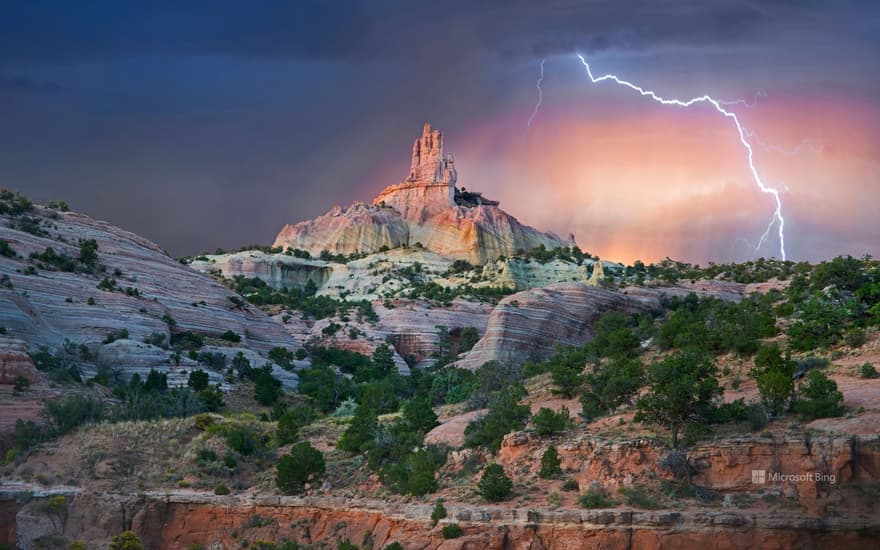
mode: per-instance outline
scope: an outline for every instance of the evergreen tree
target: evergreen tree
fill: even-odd
[[[254,377],[255,389],[254,397],[258,403],[268,406],[273,404],[283,393],[281,389],[282,385],[280,380],[279,380],[271,374],[272,369],[270,365],[267,365],[259,370],[258,368]]]
[[[809,420],[819,418],[839,416],[843,414],[842,402],[843,398],[842,394],[838,389],[836,382],[828,378],[826,374],[817,370],[813,370],[808,373],[806,381],[800,385],[800,399],[794,403],[794,410]]]
[[[756,381],[763,405],[767,411],[776,416],[780,415],[784,410],[794,392],[794,385],[793,376],[795,368],[795,364],[787,354],[784,358],[778,345],[774,342],[772,345],[760,347],[756,353],[754,361],[756,366],[749,373]]]
[[[372,356],[371,361],[372,378],[380,379],[384,378],[397,371],[394,359],[394,353],[386,343],[382,343],[375,350]]]
[[[358,453],[366,451],[376,435],[378,428],[378,416],[375,409],[362,404],[357,407],[351,423],[340,439],[337,445],[338,448],[352,453]]]
[[[489,502],[500,502],[508,499],[512,491],[512,481],[506,475],[501,465],[492,463],[488,465],[484,470],[482,477],[478,484],[478,488],[481,495]]]
[[[438,418],[431,405],[428,398],[424,397],[416,397],[406,403],[403,408],[403,420],[410,426],[412,430],[426,433],[438,425]]]
[[[276,482],[280,490],[286,494],[294,494],[301,491],[306,483],[313,477],[317,477],[325,473],[325,462],[323,454],[312,446],[309,442],[304,441],[294,445],[289,455],[282,456],[276,467]]]
[[[671,430],[672,448],[678,448],[678,435],[684,425],[705,413],[711,406],[712,399],[721,394],[722,390],[715,375],[716,368],[710,357],[701,351],[692,349],[673,354],[661,362],[652,364],[648,371],[649,392],[638,399],[635,420],[639,422],[664,425]]]
[[[209,383],[209,377],[207,373],[201,369],[196,369],[189,372],[188,385],[194,392],[199,392],[207,388]]]
[[[559,457],[558,452],[555,446],[550,445],[543,454],[541,460],[541,468],[539,474],[543,479],[550,479],[562,473],[561,464],[561,460]]]

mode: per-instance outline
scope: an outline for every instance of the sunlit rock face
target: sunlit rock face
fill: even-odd
[[[274,245],[302,249],[318,255],[323,249],[334,253],[375,252],[384,247],[393,248],[420,244],[426,249],[450,258],[467,260],[479,264],[542,245],[549,249],[575,245],[573,238],[563,239],[552,233],[546,233],[525,225],[499,207],[497,202],[485,198],[479,193],[456,187],[458,179],[453,157],[445,152],[442,133],[426,124],[420,137],[414,141],[410,171],[402,182],[384,188],[370,205],[355,203],[347,208],[336,207],[326,214],[312,220],[286,225],[277,236]]]

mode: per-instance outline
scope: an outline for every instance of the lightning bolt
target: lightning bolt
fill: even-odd
[[[779,191],[764,184],[754,164],[754,152],[752,146],[747,138],[747,134],[735,113],[724,108],[721,102],[708,95],[704,95],[686,100],[672,99],[667,99],[660,96],[653,91],[646,89],[608,73],[595,78],[589,64],[581,54],[577,53],[577,56],[585,68],[587,75],[594,84],[606,81],[611,81],[628,88],[661,104],[682,107],[690,107],[696,104],[707,103],[733,122],[737,130],[740,142],[746,151],[750,171],[757,186],[762,193],[772,195],[775,203],[775,210],[765,235],[769,235],[769,232],[778,221],[778,231],[780,252],[782,260],[786,259],[784,239],[784,219],[782,213],[782,203]],[[763,235],[759,243],[759,248],[765,239]]]
[[[527,125],[530,129],[532,122],[538,113],[542,103],[543,97],[542,83],[544,78],[544,66],[546,59],[542,59],[540,63],[540,75],[537,81],[536,86],[538,93],[538,100],[535,106],[534,110],[532,114],[528,120]]]
[[[750,130],[746,130],[745,134],[757,144],[766,150],[773,151],[786,156],[794,156],[798,155],[804,150],[808,149],[812,152],[817,154],[822,152],[822,147],[815,144],[811,139],[807,138],[803,139],[800,143],[791,149],[788,149],[763,141],[756,131]]]
[[[759,97],[765,97],[768,95],[764,90],[760,89],[755,92],[751,103],[745,99],[731,100],[726,101],[722,100],[717,101],[722,105],[728,106],[741,105],[751,108],[757,105]]]

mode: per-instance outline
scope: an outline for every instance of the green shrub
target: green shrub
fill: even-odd
[[[436,405],[458,403],[465,401],[476,388],[476,378],[473,372],[468,370],[454,367],[446,367],[437,371],[432,381],[429,393],[432,404]]]
[[[864,379],[870,379],[878,377],[878,372],[874,366],[870,363],[863,363],[859,369],[860,377]]]
[[[405,550],[402,544],[398,542],[393,542],[386,546],[385,546],[384,550]]]
[[[98,255],[97,253],[99,246],[95,239],[87,239],[89,240],[84,240],[80,243],[79,262],[87,266],[94,266],[98,260]]]
[[[143,546],[137,535],[131,531],[124,531],[119,535],[113,536],[110,541],[108,546],[108,550],[143,550]]]
[[[761,430],[767,426],[769,419],[766,410],[762,404],[753,404],[748,407],[747,418],[750,430],[754,432]]]
[[[230,494],[230,490],[226,485],[222,484],[219,484],[215,486],[214,490],[214,494],[217,495],[226,495]]]
[[[544,436],[550,435],[567,430],[571,425],[572,421],[567,407],[563,406],[557,413],[551,409],[542,407],[532,418],[531,421],[539,435]]]
[[[224,466],[230,470],[236,468],[237,464],[237,459],[231,454],[226,454],[223,458],[223,462]]]
[[[217,454],[213,450],[207,449],[200,449],[197,453],[197,461],[206,462],[212,462],[218,460]]]
[[[494,463],[486,466],[482,476],[478,484],[478,489],[482,497],[491,502],[498,502],[506,500],[510,497],[513,485],[511,479],[507,477],[502,466]]]
[[[559,457],[558,452],[555,446],[550,445],[543,454],[541,460],[541,466],[539,476],[545,479],[550,479],[562,473],[561,465],[561,461]]]
[[[215,412],[224,406],[222,395],[219,385],[217,385],[209,386],[197,394],[198,399],[206,411]]]
[[[591,418],[613,413],[619,406],[628,401],[636,394],[643,384],[645,374],[645,370],[642,364],[638,359],[626,357],[617,357],[609,363],[598,364],[585,377],[589,388],[581,397],[584,417]]]
[[[268,358],[285,370],[291,370],[293,367],[293,361],[295,357],[294,353],[282,347],[273,347],[268,354]]]
[[[260,445],[260,440],[259,435],[249,428],[244,426],[237,425],[227,429],[225,436],[226,443],[229,447],[242,455],[248,456],[256,452]]]
[[[222,339],[234,343],[239,343],[241,340],[241,336],[238,334],[231,330],[227,330],[219,337]]]
[[[523,429],[529,417],[530,411],[529,406],[518,404],[526,391],[520,386],[510,386],[497,393],[490,401],[488,414],[469,423],[465,430],[465,445],[471,447],[483,445],[493,450],[499,449],[504,436],[510,432]]]
[[[207,388],[209,384],[209,378],[208,373],[200,369],[196,369],[191,371],[190,372],[188,378],[188,386],[194,391],[198,392]]]
[[[68,433],[81,425],[92,422],[101,422],[105,417],[104,405],[100,399],[79,395],[71,395],[57,399],[46,401],[45,413],[57,434],[62,435]]]
[[[806,302],[801,305],[795,321],[788,327],[789,345],[791,349],[799,351],[808,351],[813,349],[827,347],[837,343],[841,336],[845,322],[848,313],[846,309],[833,303],[823,292],[815,292]]]
[[[569,479],[564,482],[561,487],[561,490],[570,492],[573,491],[578,491],[580,488],[578,481],[574,479]]]
[[[378,415],[374,409],[360,404],[356,409],[351,423],[337,443],[337,448],[353,453],[365,452],[377,432],[378,426]]]
[[[841,416],[843,412],[843,395],[837,388],[837,383],[830,379],[822,371],[814,370],[807,374],[806,381],[801,383],[799,399],[794,404],[794,410],[808,420],[820,418]]]
[[[698,348],[714,354],[733,352],[743,355],[754,353],[758,348],[760,339],[776,335],[775,315],[771,304],[765,303],[760,296],[754,295],[738,303],[727,302],[714,298],[699,299],[696,295],[690,294],[685,299],[673,298],[670,304],[672,312],[657,334],[657,343],[663,348],[675,348],[679,349]]]
[[[322,476],[325,471],[325,462],[323,454],[312,446],[309,442],[303,441],[293,446],[289,455],[282,456],[276,467],[276,482],[280,490],[286,494],[294,494],[301,491],[306,483],[312,478]]]
[[[17,255],[14,249],[11,248],[8,241],[0,239],[0,255],[7,257],[14,257]]]
[[[437,470],[445,463],[446,455],[445,449],[430,445],[413,452],[409,452],[410,447],[393,449],[386,456],[385,464],[380,473],[380,479],[397,492],[420,496],[435,492],[438,488],[438,483],[436,477]],[[421,440],[421,432],[409,436],[396,434],[392,435],[397,444],[408,441],[413,442]],[[380,446],[373,446],[370,451],[370,461],[375,462],[375,455],[383,452]]]
[[[448,540],[458,538],[463,535],[463,529],[456,523],[446,524],[442,529],[442,534],[443,538]]]
[[[648,370],[649,392],[638,399],[634,421],[667,426],[671,431],[672,447],[678,449],[678,435],[681,428],[694,419],[698,418],[711,408],[712,400],[721,394],[722,390],[715,375],[716,368],[710,357],[700,350],[687,350],[683,352],[677,352],[658,363],[654,363]]]
[[[253,378],[255,383],[254,396],[255,400],[259,403],[266,406],[274,404],[283,393],[281,381],[271,374],[272,369],[270,365],[266,365],[264,368],[256,369],[256,373]]]
[[[633,485],[629,487],[622,487],[618,490],[625,498],[626,504],[635,508],[648,509],[658,509],[663,507],[662,503],[660,502],[648,492],[646,488],[640,485]]]
[[[599,491],[592,489],[588,490],[579,497],[578,501],[581,507],[590,509],[599,508],[609,508],[613,503]]]
[[[28,390],[30,387],[30,381],[26,377],[19,375],[14,379],[13,390],[14,394],[18,394]]]
[[[431,521],[433,526],[436,526],[439,521],[447,517],[447,511],[443,504],[443,499],[438,499],[435,504],[434,508],[431,515]]]
[[[426,433],[439,424],[437,415],[434,411],[428,398],[415,397],[403,405],[403,419],[409,425],[412,430]]]

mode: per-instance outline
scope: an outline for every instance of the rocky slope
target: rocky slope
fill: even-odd
[[[81,214],[36,206],[24,214],[0,216],[0,237],[12,251],[0,258],[0,324],[5,330],[5,337],[16,341],[5,346],[25,345],[30,353],[45,345],[54,353],[68,340],[89,358],[81,364],[85,374],[93,373],[96,362],[102,362],[123,369],[127,375],[156,368],[178,374],[195,364],[184,356],[180,369],[169,360],[170,352],[162,347],[143,342],[153,334],[167,344],[172,333],[188,331],[207,337],[205,348],[231,356],[240,351],[260,367],[265,361],[264,356],[274,346],[294,347],[295,341],[279,322],[240,299],[229,300],[234,293],[218,282],[177,262],[154,243],[117,227]],[[97,243],[97,256],[92,266],[79,262],[81,242],[91,239]],[[218,339],[225,331],[234,331],[242,340],[234,344]],[[290,386],[295,385],[296,376],[276,368],[278,376]],[[129,335],[106,344],[107,336],[124,330]],[[211,373],[219,381],[219,374]]]
[[[570,345],[581,344],[592,338],[592,324],[603,314],[610,311],[620,311],[630,313],[649,311],[660,303],[656,300],[633,297],[620,293],[594,287],[581,283],[561,283],[543,288],[528,290],[504,298],[493,311],[488,322],[485,336],[456,365],[465,368],[474,369],[490,360],[521,362],[525,360],[539,360],[553,352],[558,345]]]
[[[542,359],[553,353],[559,345],[581,345],[593,338],[592,325],[602,314],[612,311],[631,313],[648,312],[659,308],[661,297],[684,296],[692,292],[700,296],[710,296],[726,300],[739,300],[748,294],[749,288],[745,285],[712,281],[695,283],[683,282],[675,286],[641,287],[628,287],[618,290],[599,288],[583,282],[558,283],[517,293],[503,299],[493,310],[487,322],[484,337],[455,365],[473,370],[489,360],[521,362]]]
[[[383,248],[421,245],[444,256],[481,264],[504,255],[512,255],[519,249],[527,250],[542,245],[548,248],[574,245],[573,239],[562,239],[551,233],[544,233],[524,225],[498,207],[497,202],[485,199],[479,194],[456,188],[458,178],[451,155],[444,154],[443,134],[426,123],[421,136],[414,142],[410,172],[403,182],[385,188],[370,204],[356,203],[347,208],[337,207],[316,219],[285,226],[276,237],[274,246],[298,248],[317,254],[324,250],[343,254],[376,252]]]

